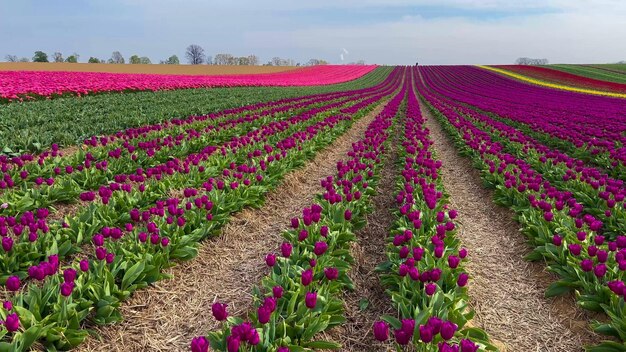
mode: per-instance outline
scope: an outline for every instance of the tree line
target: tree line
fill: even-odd
[[[185,55],[188,64],[197,65],[203,64],[214,65],[261,65],[261,61],[259,57],[253,54],[245,56],[237,56],[227,53],[219,53],[214,56],[207,56],[203,48],[196,44],[191,44],[186,48]],[[32,58],[32,62],[56,62],[77,63],[79,59],[80,55],[76,53],[66,57],[60,52],[55,52],[50,56],[46,53],[42,51],[36,51]],[[286,59],[278,57],[274,57],[262,65],[269,66],[301,66],[324,65],[329,63],[321,59],[311,59],[307,62],[302,64],[292,59]],[[118,51],[114,51],[109,59],[103,59],[91,56],[87,61],[89,63],[100,63],[123,64],[127,63],[125,57]],[[128,64],[152,64],[151,59],[145,56],[140,56],[135,54],[128,58]],[[19,58],[15,55],[6,55],[4,59],[8,62],[31,62],[31,59],[25,57]],[[160,60],[158,64],[180,64],[180,60],[177,55],[172,55],[164,60]]]

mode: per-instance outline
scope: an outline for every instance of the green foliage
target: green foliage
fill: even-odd
[[[112,133],[124,129],[192,115],[200,115],[249,104],[304,95],[356,89],[380,83],[391,71],[391,67],[381,67],[371,73],[353,81],[335,85],[308,87],[247,87],[179,90],[151,92],[137,92],[130,94],[110,93],[86,96],[80,98],[70,97],[0,105],[0,151],[7,154],[23,151],[35,152],[56,143],[63,145],[73,145],[90,136]]]
[[[33,62],[49,62],[48,57],[48,56],[45,52],[41,51],[36,51],[32,59]]]

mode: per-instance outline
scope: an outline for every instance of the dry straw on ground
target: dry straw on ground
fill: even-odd
[[[173,65],[151,64],[106,64],[84,63],[38,63],[30,62],[28,63],[0,63],[0,71],[59,71],[82,72],[130,73],[151,74],[200,75],[219,75],[252,74],[281,72],[293,70],[297,68],[292,66],[240,66],[218,65]]]
[[[399,173],[395,163],[398,156],[397,149],[398,136],[402,133],[398,123],[392,133],[393,138],[390,145],[377,189],[377,194],[372,198],[373,212],[367,216],[367,225],[357,233],[357,241],[353,246],[351,250],[356,262],[349,274],[354,283],[354,291],[344,293],[343,298],[345,305],[347,322],[325,334],[324,338],[338,342],[342,344],[341,351],[352,352],[383,351],[390,346],[377,343],[373,336],[372,327],[374,322],[378,320],[385,314],[396,315],[391,300],[380,283],[379,276],[375,271],[376,266],[387,260],[386,254],[386,239],[394,219],[392,212],[395,206],[394,192],[395,178]]]
[[[476,310],[474,324],[486,331],[494,341],[499,341],[507,352],[519,351],[564,352],[583,351],[583,346],[598,341],[598,337],[591,332],[588,326],[589,318],[576,306],[572,297],[548,299],[543,296],[549,284],[557,278],[546,272],[544,263],[530,263],[522,259],[530,250],[513,217],[513,212],[492,202],[493,192],[482,187],[479,173],[472,167],[469,159],[461,157],[439,124],[422,105],[422,113],[428,117],[427,125],[435,142],[434,147],[438,157],[443,161],[442,175],[445,187],[450,196],[451,206],[459,211],[459,239],[469,252],[467,267],[471,280],[468,286],[471,306]]]
[[[167,271],[173,278],[137,292],[121,309],[126,320],[116,325],[96,328],[102,339],[90,338],[80,347],[81,351],[188,351],[191,339],[218,327],[211,314],[210,305],[217,300],[228,303],[231,314],[241,316],[251,308],[251,288],[259,283],[261,278],[267,271],[263,259],[267,253],[277,248],[282,241],[281,232],[288,227],[290,218],[301,215],[302,208],[310,205],[314,200],[314,195],[322,191],[319,180],[335,173],[336,162],[344,158],[354,142],[361,138],[367,126],[382,108],[381,104],[371,113],[357,121],[349,130],[304,167],[287,175],[283,183],[268,195],[264,206],[259,209],[247,209],[235,215],[219,236],[200,244],[198,257],[178,265]]]

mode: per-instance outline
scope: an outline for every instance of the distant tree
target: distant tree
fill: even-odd
[[[237,57],[236,60],[236,64],[238,65],[245,66],[250,65],[248,57]]]
[[[213,61],[215,65],[227,65],[231,64],[234,59],[233,55],[226,53],[220,53],[215,55],[214,61]]]
[[[305,64],[308,66],[323,65],[327,65],[328,63],[327,61],[320,59],[311,59]]]
[[[202,64],[205,60],[205,58],[204,49],[200,46],[196,44],[192,44],[188,46],[186,50],[186,54],[185,54],[187,59],[190,64],[195,65]]]
[[[163,60],[159,62],[162,64],[176,64],[176,65],[180,64],[179,58],[175,55],[171,55],[167,60]]]
[[[206,59],[206,64],[208,65],[212,65],[214,64],[213,59],[213,57],[211,56],[207,56]]]
[[[5,58],[6,61],[9,62],[18,62],[19,60],[17,56],[15,55],[6,55]]]
[[[282,60],[280,57],[273,57],[271,60],[272,65],[275,66],[281,66]]]
[[[78,63],[78,62],[80,55],[76,53],[71,54],[73,55],[68,56],[65,60],[65,62],[70,63]]]
[[[525,57],[519,57],[515,62],[515,64],[520,65],[546,65],[548,64],[548,60],[544,58],[545,59],[537,59]]]
[[[144,57],[140,57],[140,64],[151,64],[151,60],[147,57],[143,56]]]
[[[46,53],[42,51],[36,51],[34,54],[32,61],[35,62],[49,62],[48,59],[48,57]]]
[[[108,61],[108,63],[117,64],[124,64],[125,62],[125,60],[121,53],[118,51],[114,51],[112,54],[111,58]]]
[[[365,65],[365,61],[363,60],[358,60],[356,63],[356,65]]]
[[[30,61],[27,57],[23,57],[19,59],[19,62],[30,62]]]
[[[101,60],[95,57],[90,57],[88,61],[88,63],[101,63]]]
[[[617,62],[617,64],[626,64],[626,60],[622,60],[622,61]]]
[[[54,52],[53,57],[53,61],[59,63],[57,62],[62,62],[64,61],[63,56],[61,52]]]
[[[140,62],[140,57],[137,55],[132,55],[129,59],[129,64],[139,64]]]
[[[259,59],[256,55],[252,54],[247,57],[248,61],[248,65],[250,65],[254,66],[259,65],[260,60]]]

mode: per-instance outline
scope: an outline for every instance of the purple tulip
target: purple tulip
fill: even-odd
[[[6,282],[6,286],[7,290],[12,291],[14,292],[19,290],[20,286],[20,281],[19,277],[14,275],[9,277]]]
[[[580,255],[582,248],[583,247],[579,244],[569,244],[568,247],[569,250],[572,255],[576,256]]]
[[[479,346],[475,344],[475,343],[468,339],[462,339],[460,342],[460,352],[474,352],[478,351]]]
[[[327,237],[329,233],[329,227],[325,225],[320,228],[320,233],[322,237]]]
[[[281,253],[283,257],[288,258],[290,257],[293,248],[291,244],[287,242],[283,242],[281,245]]]
[[[5,322],[4,322],[6,329],[10,332],[14,332],[18,330],[20,321],[18,316],[16,313],[12,313],[7,316]]]
[[[463,287],[466,286],[467,282],[468,282],[469,276],[467,273],[461,273],[458,278],[457,280],[457,284],[459,287]]]
[[[297,229],[299,226],[299,219],[297,218],[292,218],[291,221],[291,227],[295,229]]]
[[[278,352],[290,352],[289,348],[284,346],[282,346],[278,348],[277,351]]]
[[[14,242],[12,238],[10,237],[3,237],[2,240],[2,246],[5,252],[10,252],[13,246]]]
[[[319,241],[321,242],[316,242],[314,246],[314,253],[318,256],[320,256],[325,253],[328,248],[328,244],[325,242]]]
[[[580,265],[583,271],[588,272],[592,271],[593,269],[593,261],[590,259],[586,259],[582,261]]]
[[[435,292],[437,287],[436,284],[433,283],[429,283],[425,285],[425,291],[427,295],[432,296]]]
[[[298,241],[302,242],[303,241],[307,238],[308,238],[308,231],[305,229],[303,229],[299,232],[298,237]]]
[[[449,267],[453,269],[457,268],[460,262],[460,258],[456,256],[452,255],[448,257],[448,263]]]
[[[440,332],[441,336],[444,340],[448,340],[452,338],[454,335],[457,329],[457,325],[452,322],[448,321],[445,321],[441,326],[441,330]]]
[[[432,329],[433,335],[437,335],[441,331],[441,327],[443,323],[443,320],[438,317],[434,316],[433,316],[428,319],[427,325],[431,327]]]
[[[70,296],[72,294],[74,287],[74,283],[72,282],[65,282],[61,284],[60,289],[61,294],[66,297]]]
[[[345,210],[344,214],[344,218],[346,221],[350,221],[352,218],[352,214],[351,210],[347,209],[348,210]]]
[[[214,317],[217,321],[223,321],[227,319],[228,315],[227,308],[227,304],[223,303],[215,302],[211,307],[212,313]]]
[[[72,268],[69,268],[65,270],[63,274],[65,283],[66,282],[74,282],[77,274],[76,270]]]
[[[432,341],[433,339],[433,334],[432,327],[425,325],[420,325],[419,328],[420,338],[424,343],[428,343]]]
[[[317,301],[317,293],[315,292],[307,292],[305,297],[305,301],[306,307],[310,309],[314,309],[316,305]]]
[[[317,260],[315,258],[311,258],[309,261],[309,264],[312,268],[316,266],[317,264]]]
[[[227,337],[227,351],[230,352],[237,352],[239,351],[240,343],[240,339],[237,337],[231,335]]]
[[[276,255],[272,253],[266,255],[265,261],[267,266],[272,267],[276,264]]]
[[[3,306],[4,309],[8,311],[12,310],[13,306],[11,301],[4,301]]]
[[[209,348],[209,342],[206,338],[205,336],[200,336],[192,339],[191,346],[191,351],[194,352],[208,352]]]
[[[81,271],[85,272],[89,270],[89,261],[85,259],[80,261],[80,267]]]
[[[556,234],[554,235],[553,236],[552,241],[555,246],[561,246],[563,238],[557,234]]]
[[[264,324],[268,323],[271,317],[272,311],[272,310],[268,309],[270,308],[263,305],[257,309],[257,315],[259,323]]]
[[[373,328],[375,339],[382,342],[387,340],[389,337],[389,327],[387,323],[383,321],[377,321],[376,323],[375,321]]]
[[[115,258],[115,254],[113,253],[107,253],[105,259],[107,263],[107,264],[111,264],[113,262]]]
[[[274,297],[278,299],[282,298],[283,294],[283,290],[282,286],[274,286],[272,290]]]
[[[312,282],[313,278],[313,273],[311,269],[306,269],[308,270],[304,270],[301,275],[301,281],[302,285],[307,286]]]
[[[331,281],[337,279],[338,277],[338,269],[336,268],[332,268],[325,268],[324,271],[326,278]]]
[[[594,275],[599,278],[604,277],[607,271],[607,266],[604,264],[599,264],[595,266],[593,270],[594,270]]]

